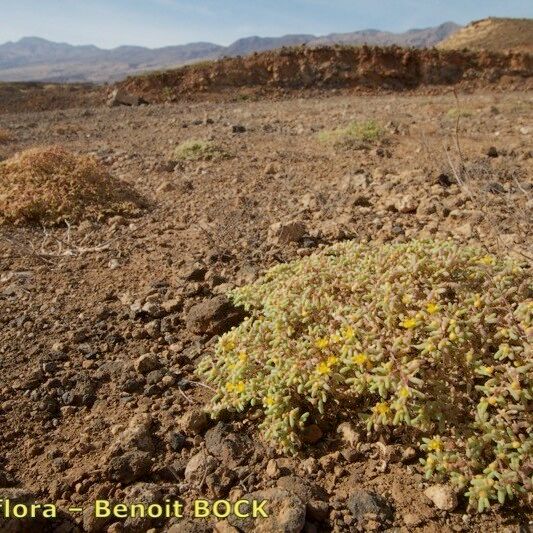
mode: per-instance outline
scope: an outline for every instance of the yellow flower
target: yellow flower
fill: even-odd
[[[427,447],[428,451],[438,451],[442,450],[443,446],[443,443],[441,439],[437,437],[437,438],[432,439],[427,442]]]
[[[334,365],[338,362],[338,358],[335,356],[330,356],[329,358],[328,356],[327,362],[326,362],[329,367],[330,365],[330,367]]]
[[[364,353],[360,353],[353,356],[352,359],[353,362],[359,365],[364,365],[368,360],[368,356]]]
[[[389,405],[385,402],[381,402],[377,404],[376,404],[374,408],[374,409],[378,414],[383,415],[384,415],[390,412],[390,410]]]
[[[355,331],[353,327],[349,326],[344,330],[343,335],[344,339],[349,340],[351,340],[355,335]]]
[[[274,403],[274,399],[270,396],[268,396],[264,398],[264,404],[268,406],[272,406]]]
[[[232,339],[224,338],[221,342],[221,346],[223,351],[230,351],[234,349],[235,349],[235,343]]]
[[[404,387],[406,386],[400,388],[399,393],[400,398],[406,398],[410,396],[410,392],[408,388],[408,387]]]
[[[322,375],[329,374],[331,371],[331,369],[327,362],[323,361],[317,365],[317,370],[318,374]]]
[[[474,301],[474,307],[478,308],[481,307],[482,303],[482,300],[480,295],[476,295],[476,297]]]
[[[329,345],[329,340],[326,338],[320,338],[315,341],[315,346],[321,350],[327,348]]]
[[[484,374],[492,375],[494,371],[494,367],[492,366],[482,366],[481,368],[480,366],[480,371]]]
[[[241,393],[245,391],[245,385],[243,381],[241,381],[236,384],[232,383],[227,383],[226,386],[226,390],[229,392],[234,392]]]
[[[439,310],[439,305],[435,303],[431,302],[427,304],[426,309],[429,314],[433,314]]]
[[[330,339],[332,343],[336,343],[340,341],[340,336],[337,334],[332,334],[330,337]]]
[[[497,402],[497,398],[495,396],[491,396],[487,398],[487,402],[491,405],[495,405]]]
[[[478,260],[478,263],[486,265],[490,265],[494,264],[495,260],[493,256],[490,255],[486,255],[484,256]]]
[[[415,318],[406,318],[408,319],[404,319],[401,324],[404,328],[408,329],[412,329],[416,327],[417,326],[417,322]]]
[[[239,354],[239,361],[242,363],[246,362],[248,358],[247,354],[243,351],[242,350]]]
[[[514,391],[519,391],[521,390],[521,386],[520,382],[519,382],[515,380],[511,384],[511,389],[516,390]]]

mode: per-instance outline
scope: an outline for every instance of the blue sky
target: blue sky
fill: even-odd
[[[51,40],[80,44],[94,44],[107,48],[125,44],[135,44],[153,47],[197,41],[208,41],[226,45],[238,38],[251,35],[276,36],[288,33],[302,33],[323,34],[373,28],[394,31],[404,31],[411,28],[433,26],[449,20],[462,24],[488,16],[533,17],[533,0],[125,0],[1,0],[0,43],[26,36],[40,36]]]

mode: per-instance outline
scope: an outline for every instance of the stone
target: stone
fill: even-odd
[[[364,189],[369,186],[372,182],[372,178],[364,172],[360,172],[353,175],[349,175],[344,177],[341,183],[341,190],[345,193],[349,193]]]
[[[265,471],[265,472],[268,478],[275,479],[280,476],[280,470],[277,464],[275,459],[270,459],[267,464]]]
[[[147,374],[151,372],[160,368],[161,364],[156,354],[147,353],[140,356],[134,363],[134,367],[137,372],[141,374]]]
[[[223,520],[225,521],[217,522],[214,527],[213,532],[214,533],[239,533],[238,529],[237,529],[230,524],[227,520]]]
[[[155,338],[159,337],[160,333],[160,325],[161,325],[159,320],[153,320],[144,325],[144,329],[150,338]]]
[[[429,487],[424,491],[424,495],[431,500],[438,509],[446,511],[453,511],[457,507],[458,503],[457,495],[450,486],[437,484]]]
[[[275,163],[271,162],[267,164],[264,170],[264,174],[268,176],[277,174],[279,172],[279,168],[278,167]]]
[[[170,447],[173,451],[178,452],[182,450],[185,446],[186,442],[186,436],[184,433],[177,431],[179,432],[172,432],[169,437],[169,443]]]
[[[150,483],[140,482],[125,488],[124,493],[123,502],[127,504],[143,504],[147,506],[153,504],[163,504],[164,498],[162,489],[156,483]],[[143,531],[149,532],[151,527],[155,526],[159,520],[145,516],[137,516],[133,517],[129,516],[123,523],[124,531],[130,532]],[[151,531],[157,531],[155,529]]]
[[[303,222],[295,220],[284,223],[279,222],[271,225],[269,229],[269,240],[278,244],[286,244],[300,241],[305,235],[307,231],[306,226]]]
[[[196,263],[188,263],[183,269],[181,273],[181,277],[188,281],[203,281],[208,269],[200,263],[194,262]]]
[[[151,421],[149,415],[143,414],[139,414],[132,418],[127,428],[119,434],[111,446],[109,453],[112,455],[117,455],[125,451],[131,450],[147,452],[151,454],[154,450],[154,445],[150,431]]]
[[[244,317],[244,310],[233,305],[225,295],[219,295],[194,305],[188,312],[186,318],[186,323],[187,327],[191,332],[199,335],[204,334],[212,335],[221,334],[227,331],[232,327],[238,325]]]
[[[200,520],[196,518],[177,518],[178,522],[170,526],[166,531],[168,533],[206,533],[206,524],[204,520]]]
[[[180,310],[183,304],[183,303],[181,299],[171,299],[162,303],[161,306],[165,313],[170,314],[168,313],[173,313]]]
[[[391,516],[392,512],[386,501],[375,493],[359,489],[352,490],[345,504],[358,525],[362,525],[366,523],[369,518],[377,521],[381,524]]]
[[[302,431],[301,436],[302,442],[309,444],[314,444],[318,442],[322,438],[323,434],[322,430],[319,426],[315,424],[310,425],[305,427]]]
[[[296,495],[303,503],[307,503],[312,500],[322,500],[327,498],[327,493],[312,482],[304,478],[294,475],[287,475],[278,479],[277,483],[277,487],[286,490],[291,493]]]
[[[253,446],[249,438],[244,435],[232,432],[230,426],[223,423],[218,423],[215,427],[206,432],[205,437],[205,443],[207,451],[225,465],[234,468],[245,462],[248,457]]]
[[[128,484],[138,480],[143,477],[149,474],[151,467],[151,462],[150,453],[139,451],[131,451],[119,456],[111,458],[108,463],[106,471],[107,476],[110,480]]]
[[[314,457],[310,457],[300,462],[300,464],[303,472],[308,475],[315,474],[318,470],[318,462]]]
[[[96,384],[86,377],[80,377],[75,383],[73,387],[62,395],[62,400],[65,405],[70,405],[79,407],[84,406],[91,407],[96,399]]]
[[[142,312],[150,317],[155,318],[159,318],[163,316],[163,312],[162,308],[157,302],[153,302],[149,301],[144,304],[141,309]]]
[[[266,501],[264,508],[268,516],[256,518],[239,518],[232,514],[228,519],[229,523],[240,531],[247,533],[270,533],[274,532],[285,533],[300,533],[303,529],[305,524],[306,510],[305,504],[295,495],[286,490],[278,488],[269,488],[271,489],[261,490],[245,495],[241,499],[249,501]],[[243,504],[242,509],[245,513],[248,507]]]
[[[411,195],[403,195],[395,200],[394,205],[397,211],[404,214],[416,212],[419,202]]]
[[[94,509],[89,506],[84,509],[82,519],[83,531],[94,533],[101,533],[105,532],[108,533],[112,531],[110,523],[113,519],[112,517],[97,517],[94,511]],[[121,527],[118,531],[124,531]]]
[[[159,370],[154,370],[147,374],[146,377],[146,383],[149,385],[154,385],[160,383],[162,380],[166,375],[166,371],[162,369],[157,369]]]
[[[413,513],[408,513],[403,516],[403,518],[404,524],[408,527],[416,527],[422,524],[424,520],[420,515]]]
[[[208,491],[209,496],[217,499],[224,498],[235,484],[239,477],[243,478],[237,471],[222,464],[212,473],[206,476],[205,481]]]
[[[418,206],[416,210],[417,215],[431,215],[437,211],[437,201],[432,198],[423,197],[420,201]]]
[[[340,452],[336,451],[325,455],[319,458],[319,463],[324,471],[329,472],[333,471],[334,467],[339,464],[340,456]]]
[[[493,158],[497,158],[499,154],[497,148],[493,146],[491,146],[487,151],[487,156]]]
[[[219,465],[219,461],[214,457],[203,450],[192,456],[188,462],[185,469],[185,480],[191,483],[198,483],[206,476],[214,472]]]
[[[197,408],[193,408],[187,412],[180,418],[179,425],[182,431],[190,435],[198,435],[202,433],[206,429],[208,422],[208,417],[204,410]]]
[[[437,180],[436,180],[439,185],[446,188],[451,186],[455,181],[448,174],[442,173],[437,176]]]
[[[129,93],[122,89],[117,88],[113,90],[107,101],[108,106],[113,107],[124,105],[127,106],[138,106],[142,104],[147,104],[148,102],[141,97],[133,95]]]

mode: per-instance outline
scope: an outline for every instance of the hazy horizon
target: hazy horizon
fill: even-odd
[[[240,0],[226,0],[223,4],[215,0],[94,0],[88,4],[74,0],[48,0],[43,11],[43,3],[36,0],[9,0],[3,8],[3,19],[9,21],[9,27],[0,29],[0,43],[19,40],[24,37],[38,37],[57,42],[63,42],[75,45],[93,45],[107,49],[126,45],[156,48],[198,42],[209,42],[226,46],[240,38],[256,35],[274,37],[289,34],[308,34],[319,35],[375,29],[400,33],[414,28],[434,27],[449,21],[464,25],[471,21],[491,16],[525,18],[533,17],[533,3],[528,0],[510,0],[504,4],[497,0],[488,0],[482,3],[476,0],[430,0],[426,1],[408,0],[383,0],[379,2],[364,0],[278,0],[247,2]]]

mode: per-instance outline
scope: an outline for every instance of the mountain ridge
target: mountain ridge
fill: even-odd
[[[250,54],[287,46],[307,45],[316,46],[327,44],[378,45],[396,44],[401,46],[432,47],[462,27],[452,22],[446,22],[436,27],[409,30],[400,34],[372,29],[318,36],[310,34],[290,34],[277,37],[267,37],[251,36],[239,39],[227,46],[206,42],[198,42],[158,48],[150,48],[132,45],[124,45],[109,49],[100,48],[94,45],[71,45],[33,36],[23,37],[19,41],[0,44],[0,81],[98,82],[115,81],[139,72],[176,67],[199,61]]]

